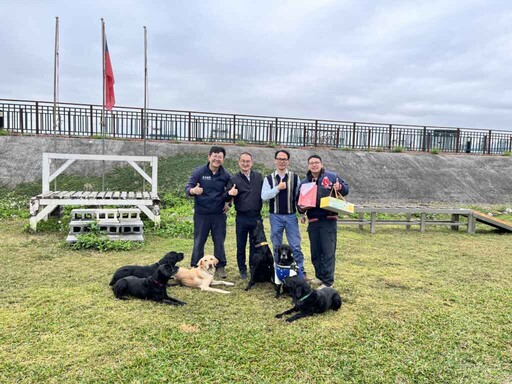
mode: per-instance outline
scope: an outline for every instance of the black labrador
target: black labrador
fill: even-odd
[[[114,274],[109,284],[112,286],[120,279],[125,277],[132,276],[141,278],[145,278],[151,276],[157,269],[160,265],[164,265],[169,263],[169,262],[173,265],[180,261],[184,259],[184,254],[172,251],[167,253],[164,257],[157,262],[153,264],[145,266],[132,265],[124,266],[118,269]]]
[[[131,296],[142,299],[150,300],[167,304],[178,306],[186,304],[185,302],[169,297],[167,293],[167,284],[169,279],[178,271],[179,268],[171,262],[158,266],[151,276],[144,278],[129,276],[119,279],[112,287],[114,294],[117,299],[123,300],[127,299],[127,296]]]
[[[275,270],[274,285],[276,293],[275,294],[275,298],[279,298],[282,290],[283,292],[288,289],[283,285],[284,280],[289,277],[298,275],[299,273],[297,264],[293,255],[293,250],[288,244],[282,244],[277,246],[275,250],[275,255],[276,259]]]
[[[285,284],[290,290],[292,301],[294,305],[291,309],[287,310],[282,313],[275,316],[277,318],[281,318],[286,315],[296,312],[300,312],[286,319],[287,322],[292,322],[301,318],[314,315],[316,313],[323,313],[330,309],[336,311],[341,307],[342,303],[341,297],[336,290],[330,287],[326,287],[314,290],[309,285],[302,277],[298,276],[285,278]]]
[[[252,231],[252,236],[255,246],[255,252],[253,256],[252,263],[250,266],[250,279],[245,290],[248,291],[255,283],[262,282],[274,282],[274,261],[273,256],[265,235],[263,224],[261,221],[257,221],[255,227]]]

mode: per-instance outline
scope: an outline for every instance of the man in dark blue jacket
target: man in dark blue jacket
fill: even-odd
[[[308,220],[308,233],[310,241],[310,247],[312,262],[314,266],[316,279],[312,279],[314,283],[322,284],[321,287],[328,286],[332,286],[334,282],[335,261],[335,257],[337,238],[337,223],[338,213],[330,211],[320,208],[320,198],[329,196],[333,188],[343,196],[347,195],[349,191],[349,185],[335,173],[324,170],[321,157],[317,155],[313,155],[308,158],[308,171],[306,177],[301,183],[315,182],[318,188],[316,206],[307,210],[299,206],[299,212],[306,213]]]
[[[231,175],[222,167],[226,153],[223,147],[214,146],[209,150],[208,163],[196,169],[191,176],[186,186],[186,192],[188,196],[193,196],[195,201],[194,208],[194,245],[191,260],[191,266],[196,267],[197,263],[204,255],[204,246],[210,231],[214,247],[214,255],[219,261],[217,268],[217,275],[221,278],[227,278],[225,267],[227,262],[225,252],[224,243],[226,235],[226,202],[231,198],[226,187]]]

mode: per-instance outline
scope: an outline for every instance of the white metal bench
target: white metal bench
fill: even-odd
[[[136,206],[154,222],[157,227],[160,223],[160,200],[157,194],[158,158],[154,156],[126,156],[104,155],[68,154],[56,153],[43,153],[42,174],[42,193],[30,199],[30,226],[35,232],[37,228],[37,223],[48,216],[56,207],[65,205],[80,206]],[[151,185],[151,192],[135,191],[103,191],[99,192],[81,191],[50,191],[50,183],[77,160],[112,161],[127,162]],[[150,177],[136,162],[149,162],[152,169]],[[66,160],[58,169],[51,173],[51,160]]]

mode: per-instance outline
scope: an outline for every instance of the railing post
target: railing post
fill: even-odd
[[[232,133],[232,142],[235,143],[236,143],[236,114],[233,115]]]
[[[491,154],[491,146],[492,140],[491,142],[492,136],[492,130],[489,130],[488,148],[488,154]]]
[[[392,124],[389,125],[388,142],[388,150],[391,150],[392,146]]]
[[[191,141],[191,112],[188,112],[188,141]]]
[[[112,135],[114,139],[116,136],[115,118],[115,116],[114,112],[111,112],[112,126]]]
[[[144,110],[142,107],[141,112],[141,139],[145,139],[146,132],[145,131],[145,121]]]
[[[93,107],[94,106],[90,105],[90,136],[92,136],[94,135],[93,118]]]
[[[318,132],[318,120],[315,120],[314,137],[314,144],[313,142],[314,147],[317,147],[317,142],[318,136],[317,138]]]
[[[24,132],[24,121],[23,116],[24,110],[21,108],[19,109],[20,113],[19,111],[20,128],[22,135]]]
[[[460,147],[460,130],[461,129],[457,128],[456,135],[456,149],[455,147],[456,153],[459,153]]]
[[[356,122],[353,123],[352,141],[352,149],[356,148],[355,147],[356,135]]]
[[[485,135],[484,134],[483,141],[482,155],[486,155],[485,154],[487,150],[487,136]]]
[[[368,141],[367,145],[368,151],[370,151],[371,145],[371,137],[372,131],[370,127],[368,130]]]
[[[68,112],[68,136],[71,137],[71,110],[69,107]]]
[[[340,130],[339,126],[337,126],[336,131],[336,137],[335,148],[339,148],[339,142]]]
[[[425,152],[427,148],[427,129],[425,125],[423,128],[423,139],[422,148],[423,152]]]
[[[276,116],[275,121],[275,139],[274,141],[277,146],[278,143],[278,126],[279,126],[278,122],[278,118]]]
[[[40,134],[39,133],[39,104],[36,100],[35,105],[35,110],[36,128],[36,135]]]
[[[306,124],[304,124],[303,131],[303,147],[305,147],[306,146],[307,132]],[[512,143],[512,139],[511,137],[511,141]]]

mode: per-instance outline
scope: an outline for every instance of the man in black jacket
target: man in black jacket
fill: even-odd
[[[231,177],[230,181],[227,187],[229,196],[232,196],[236,211],[237,261],[241,279],[247,279],[246,248],[248,234],[250,239],[249,250],[249,265],[252,265],[255,248],[254,240],[252,237],[252,230],[255,228],[257,220],[262,220],[261,215],[262,204],[261,193],[263,178],[259,172],[252,170],[253,162],[252,154],[244,152],[240,155],[238,163],[240,171]]]
[[[186,186],[186,192],[188,196],[194,197],[195,202],[194,207],[194,245],[191,260],[191,266],[196,267],[197,263],[204,255],[204,246],[210,231],[214,247],[214,256],[220,261],[217,265],[217,275],[221,278],[227,278],[225,267],[227,262],[225,252],[224,243],[226,235],[226,214],[225,203],[231,199],[226,188],[231,176],[228,171],[222,167],[226,153],[223,147],[214,146],[209,150],[208,163],[196,169],[191,176]]]

